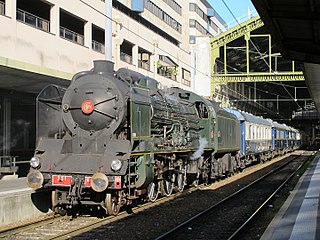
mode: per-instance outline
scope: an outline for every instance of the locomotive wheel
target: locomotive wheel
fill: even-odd
[[[185,184],[185,179],[186,181],[185,177],[184,170],[181,166],[180,169],[176,175],[176,187],[175,187],[177,192],[182,192],[184,188]]]
[[[147,189],[148,199],[152,202],[154,202],[158,197],[159,191],[158,191],[159,189],[158,182],[151,182],[148,187]]]
[[[187,177],[187,181],[186,181],[188,186],[197,187],[198,187],[199,184],[200,172],[196,173],[198,174],[188,174]]]
[[[182,192],[184,190],[185,182],[185,177],[184,172],[180,172],[180,170],[177,174],[176,181],[175,190],[178,192]]]
[[[108,193],[106,194],[105,205],[107,209],[107,214],[112,215],[117,215],[119,213],[121,206],[121,195],[120,193],[110,194],[112,193]]]
[[[172,194],[174,187],[174,181],[172,179],[174,178],[174,174],[170,174],[172,173],[170,171],[169,174],[164,173],[163,186],[163,194],[166,196],[170,196]]]
[[[60,214],[58,215],[65,216],[66,214],[66,210],[59,207],[57,203],[57,195],[56,191],[52,191],[51,195],[51,199],[52,209],[55,214]]]

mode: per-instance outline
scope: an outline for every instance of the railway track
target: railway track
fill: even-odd
[[[122,211],[116,216],[108,216],[104,218],[100,218],[94,217],[87,215],[82,216],[78,216],[74,218],[70,218],[70,216],[51,215],[44,219],[39,221],[31,221],[26,224],[1,231],[0,232],[0,239],[40,239],[38,240],[64,239],[95,229],[103,225],[105,225],[130,216],[131,212],[138,213],[144,210],[158,205],[171,200],[182,195],[187,194],[196,190],[197,190],[196,186],[188,189],[183,192],[179,192],[170,196],[164,197],[156,200],[156,201],[143,204],[133,208],[128,212]],[[199,185],[198,188],[204,187],[204,185]]]
[[[277,193],[296,173],[312,156],[298,155],[300,156],[290,157],[283,164],[272,171],[260,177],[260,178],[231,195],[206,209],[157,237],[156,240],[165,239],[236,239],[247,227],[251,222]]]
[[[172,195],[168,197],[161,198],[154,202],[150,202],[134,208],[129,213],[124,211],[116,216],[111,216],[104,218],[99,218],[87,216],[79,216],[70,221],[70,217],[56,217],[35,223],[31,223],[27,226],[19,227],[18,228],[0,232],[0,239],[65,239],[76,236],[75,239],[86,239],[90,236],[97,237],[99,230],[105,234],[112,236],[111,232],[114,230],[113,225],[117,225],[118,222],[129,221],[127,217],[133,218],[139,215],[138,213],[142,212],[147,209],[150,209],[158,205],[169,202],[174,199],[191,193],[197,190],[198,188],[190,188],[183,192]],[[135,220],[130,220],[132,221],[127,223],[126,228],[127,229],[129,225],[133,225]],[[115,238],[111,237],[110,239],[118,239],[122,238],[116,233],[112,233],[120,238]],[[228,182],[230,180],[227,179],[218,183],[223,185],[224,181]],[[201,184],[199,188],[204,189],[211,186],[205,187]],[[158,234],[150,236],[159,236],[160,232]],[[147,210],[151,212],[155,210]],[[95,238],[99,240],[103,238]],[[159,219],[160,223],[161,225],[161,219]],[[150,237],[146,236],[145,239]],[[166,221],[163,218],[162,221]],[[250,169],[249,167],[246,171]]]

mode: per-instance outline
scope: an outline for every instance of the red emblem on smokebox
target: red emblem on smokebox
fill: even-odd
[[[81,108],[83,113],[87,114],[91,114],[93,112],[94,108],[94,103],[93,105],[92,101],[88,100],[86,100],[82,103]]]

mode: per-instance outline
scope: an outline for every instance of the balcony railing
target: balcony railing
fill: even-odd
[[[5,15],[5,3],[4,2],[0,2],[0,15]]]
[[[132,56],[129,55],[123,52],[120,52],[120,58],[121,60],[130,64],[132,64]]]
[[[162,76],[170,79],[174,81],[177,81],[177,76],[171,72],[166,69],[160,68],[158,68],[157,71],[158,74]]]
[[[190,87],[191,85],[191,81],[186,79],[182,79],[182,84],[183,84]]]
[[[47,32],[49,32],[50,22],[46,20],[32,14],[27,12],[20,9],[17,9],[17,20],[24,23],[29,25]]]
[[[144,69],[148,71],[150,71],[150,63],[145,61],[139,60],[138,61],[138,67]]]
[[[84,45],[84,36],[74,32],[66,28],[62,27],[60,27],[60,37],[62,37],[63,38],[71,41],[81,45]]]
[[[105,53],[105,45],[99,42],[92,40],[92,49],[96,51],[101,53]]]

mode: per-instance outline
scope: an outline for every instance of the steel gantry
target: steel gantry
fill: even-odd
[[[237,82],[260,82],[283,81],[304,81],[303,72],[298,69],[294,61],[286,61],[286,67],[283,69],[283,60],[280,54],[272,44],[271,35],[260,31],[264,24],[258,15],[211,39],[211,67],[212,71],[211,78],[211,85],[212,95],[214,95],[217,87],[228,83]],[[282,65],[278,63],[282,60]]]

